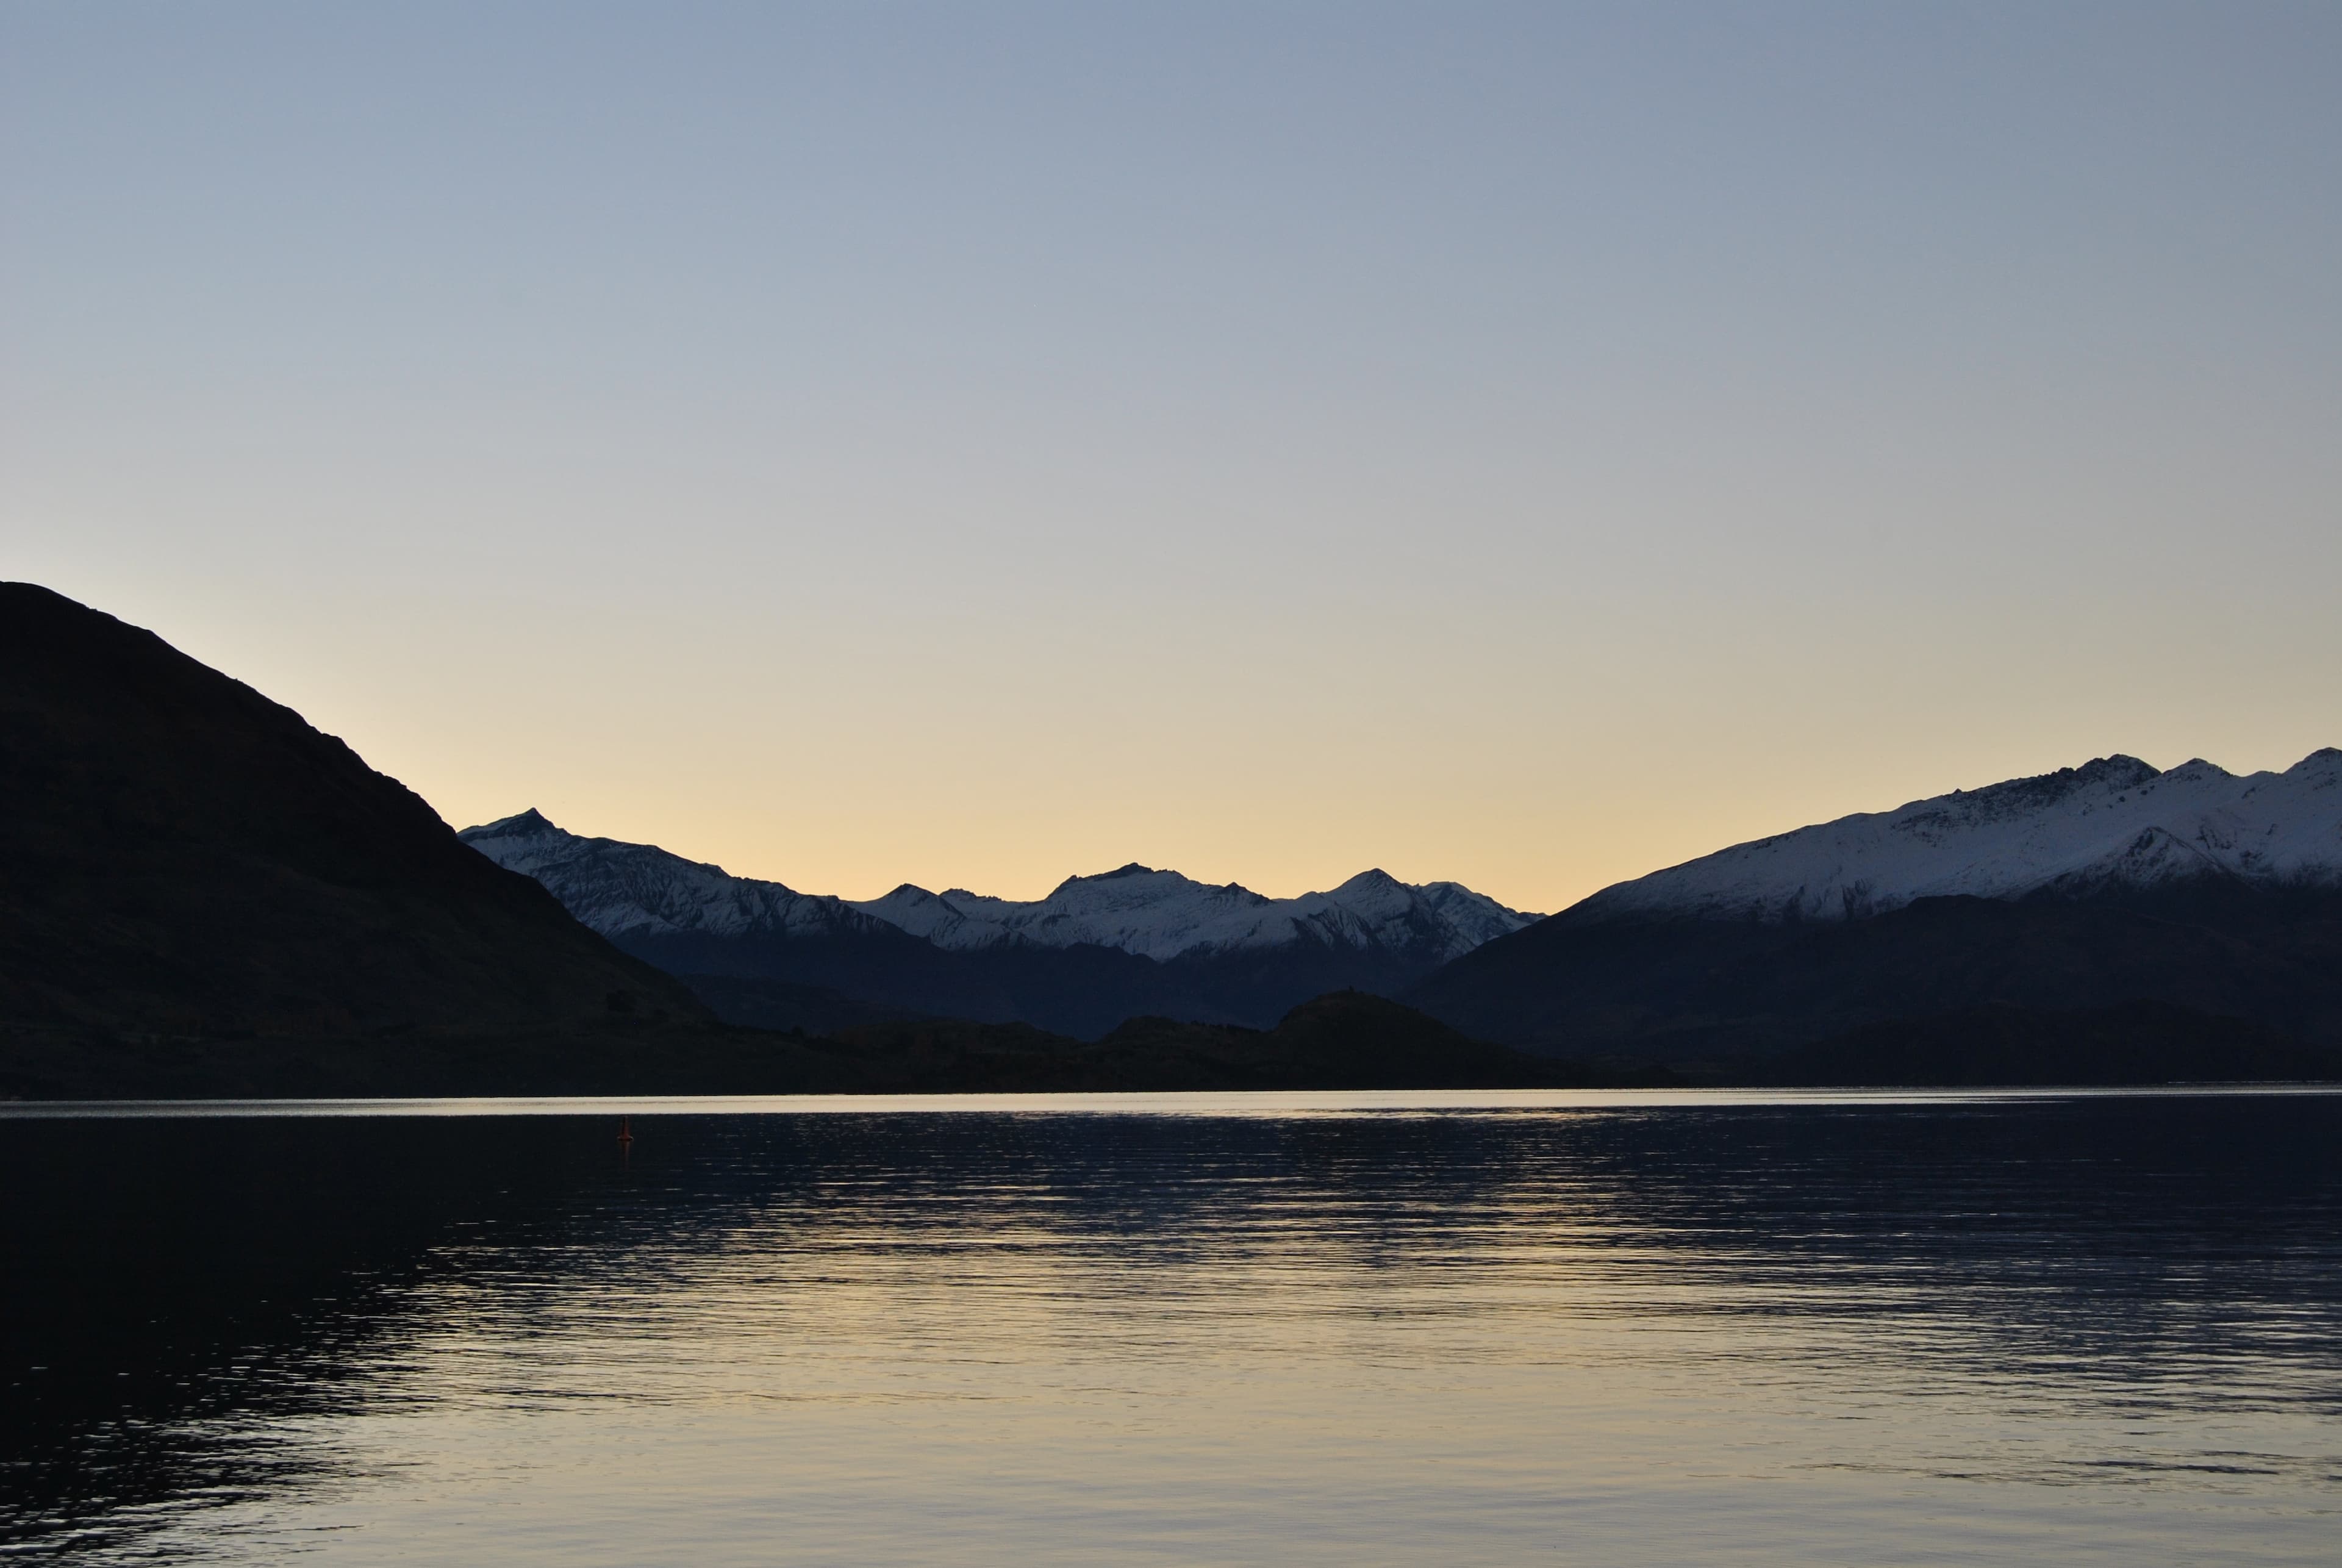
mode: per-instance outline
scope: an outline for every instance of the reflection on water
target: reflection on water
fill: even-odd
[[[637,1114],[625,1151],[614,1111],[540,1116],[0,1121],[8,1287],[0,1553],[86,1561],[649,1563],[1576,1562],[1580,1563],[2332,1562],[2342,1528],[2342,1098],[2273,1095],[1636,1104],[1312,1114]]]

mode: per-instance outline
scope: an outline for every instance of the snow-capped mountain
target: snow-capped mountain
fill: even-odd
[[[1841,1036],[1883,1084],[1930,1060],[1958,1082],[2039,1082],[2039,1074],[2107,1070],[2186,1077],[2229,1071],[2157,1056],[2185,1041],[2290,1041],[2316,1051],[2342,1052],[2342,752],[2323,749],[2287,771],[2238,777],[2200,760],[2164,772],[2127,756],[1854,816],[1734,847],[1604,890],[1551,919],[1485,944],[1428,976],[1403,998],[1468,1034],[1561,1055],[1692,1064],[1729,1074],[1770,1054]],[[2075,1055],[2090,1040],[2100,1066]]]
[[[1861,814],[1740,845],[1605,889],[1567,912],[1572,923],[1655,917],[1756,920],[1844,920],[1881,914],[1929,896],[1960,894],[2002,899],[2146,887],[2208,874],[2259,884],[2342,882],[2342,751],[2327,747],[2284,772],[2234,775],[2200,758],[2164,773],[2133,757],[2117,755],[2053,774],[1914,802],[1887,813]]]
[[[653,846],[568,834],[534,810],[462,832],[460,838],[498,864],[545,884],[581,922],[604,934],[693,932],[726,935],[758,931],[830,934],[890,925],[951,951],[1017,944],[1059,948],[1087,943],[1159,961],[1309,942],[1329,946],[1416,951],[1439,963],[1536,920],[1451,881],[1414,887],[1373,869],[1328,892],[1276,900],[1235,884],[1213,885],[1135,864],[1099,875],[1070,877],[1044,900],[1018,903],[954,889],[939,895],[906,884],[879,899],[856,902],[797,893],[777,883],[738,877]]]
[[[462,840],[505,868],[525,874],[545,886],[579,922],[606,936],[692,934],[729,936],[767,932],[810,936],[867,933],[885,924],[836,898],[799,894],[777,883],[736,877],[711,864],[693,862],[656,847],[566,833],[533,810],[459,833]]]
[[[1450,881],[1413,887],[1377,869],[1360,874],[1330,892],[1273,899],[1235,884],[1213,885],[1134,864],[1103,874],[1068,878],[1043,900],[1018,903],[954,889],[939,894],[909,884],[853,906],[948,949],[970,950],[1019,943],[1056,948],[1088,943],[1163,961],[1305,943],[1418,953],[1441,963],[1535,920]]]
[[[906,884],[882,898],[856,904],[731,874],[652,846],[568,834],[533,811],[463,832],[463,840],[500,864],[537,879],[582,922],[635,955],[684,976],[731,976],[820,989],[881,1006],[986,1019],[1018,1019],[1073,1034],[1096,1034],[1142,1013],[1267,1026],[1297,1003],[1346,985],[1390,994],[1461,954],[1536,920],[1452,882],[1414,887],[1371,870],[1330,891],[1284,900],[1139,866],[1066,881],[1042,901],[1011,902],[956,889],[939,894]],[[732,993],[702,982],[702,993],[723,1012]],[[742,1007],[739,1021],[775,1024],[777,1014]]]

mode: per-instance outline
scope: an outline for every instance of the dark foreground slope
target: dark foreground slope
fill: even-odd
[[[413,1037],[706,1025],[709,1015],[684,986],[586,932],[534,882],[492,865],[460,844],[425,803],[290,711],[171,648],[158,638],[34,585],[0,584],[0,1026],[16,1056],[55,1062],[82,1044],[153,1050],[170,1041],[302,1040],[377,1043],[385,1054]]]
[[[2082,899],[1929,898],[1867,920],[1797,922],[1553,919],[1489,944],[1442,970],[1408,999],[1466,1033],[1540,1053],[1631,1062],[1721,1064],[1741,1074],[1786,1052],[1837,1040],[1830,1052],[1802,1056],[1807,1081],[1897,1082],[1893,1042],[1923,1042],[1936,1083],[1973,1081],[2017,1034],[2045,1042],[2061,1030],[2104,1030],[2112,1011],[2154,1004],[2157,1039],[2192,1039],[2187,1077],[2270,1077],[2253,1041],[2289,1043],[2321,1062],[2342,1048],[2342,894],[2331,888],[2258,888],[2212,879]],[[2154,1082],[2169,1075],[2147,1052],[2130,1071],[2103,1063],[2085,1081]]]

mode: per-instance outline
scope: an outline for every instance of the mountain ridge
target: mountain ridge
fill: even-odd
[[[568,834],[534,809],[464,831],[459,836],[485,857],[539,880],[581,921],[627,952],[689,981],[725,1017],[766,1027],[816,1021],[854,1004],[997,1023],[1019,1022],[1082,1038],[1098,1038],[1129,1017],[1147,1014],[1266,1028],[1298,1003],[1351,987],[1386,994],[1413,984],[1457,954],[1534,920],[1452,882],[1411,886],[1371,870],[1330,891],[1282,900],[1132,863],[1107,873],[1066,878],[1045,900],[1007,901],[954,888],[940,894],[906,884],[877,900],[850,901],[732,874],[655,846]]]
[[[1441,963],[1536,919],[1453,882],[1406,884],[1376,868],[1361,873],[1332,889],[1280,900],[1232,884],[1212,884],[1134,863],[1109,873],[1067,877],[1041,901],[1010,901],[954,889],[936,894],[907,883],[877,900],[853,901],[853,906],[948,947],[976,947],[1018,941],[1056,947],[1088,943],[1164,960],[1316,939],[1334,945],[1426,949]]]
[[[2101,1015],[2144,1003],[2261,1025],[2324,1051],[2342,1047],[2342,751],[2323,747],[2285,771],[2235,776],[2199,758],[2166,772],[2125,755],[1761,838],[1604,889],[1546,921],[1485,944],[1424,980],[1406,998],[1462,1030],[1517,1046],[1565,1055],[1673,1061],[1767,1054],[1854,1031],[1876,1042],[1947,1017],[1989,1034],[1985,1021],[2011,1007],[2038,1017]]]
[[[581,927],[534,882],[502,871],[465,848],[424,800],[291,710],[139,629],[33,584],[0,584],[0,1020],[12,1029],[79,1039],[392,1038],[439,1031],[636,1029],[656,1014],[683,1025],[714,1023],[686,989]]]
[[[2342,884],[2342,749],[2318,748],[2287,770],[2237,775],[2198,757],[2166,771],[2121,754],[2045,774],[1917,800],[1883,813],[1861,813],[1740,844],[1602,889],[1555,917],[1576,924],[1650,917],[1777,921],[1859,919],[1934,896],[2020,897],[2040,893],[2070,897],[2114,888],[2139,889],[2204,874],[2226,874],[2253,883]]]
[[[955,950],[1020,942],[1044,947],[1106,946],[1161,961],[1246,948],[1278,946],[1309,937],[1357,947],[1435,945],[1441,962],[1536,920],[1455,882],[1406,884],[1376,868],[1361,873],[1334,889],[1280,900],[1233,884],[1212,884],[1133,862],[1108,872],[1068,876],[1040,901],[1006,900],[955,887],[939,894],[908,883],[869,901],[800,893],[776,881],[739,876],[652,845],[568,833],[533,808],[457,834],[496,863],[544,881],[583,922],[606,935],[640,929],[733,931],[758,924],[871,930],[856,914]]]

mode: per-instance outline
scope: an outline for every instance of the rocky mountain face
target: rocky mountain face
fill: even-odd
[[[1990,1019],[1995,1040],[2054,1034],[2061,1020],[2150,1003],[2210,1018],[2246,1021],[2322,1051],[2342,1047],[2342,752],[2325,749],[2284,772],[2237,776],[2199,760],[2163,773],[2127,756],[1844,819],[1735,847],[1602,891],[1546,921],[1486,944],[1430,976],[1409,999],[1466,1032],[1554,1054],[1676,1063],[1764,1055],[1854,1031],[1924,1032],[1940,1046],[1958,1020]]]
[[[656,1016],[714,1024],[692,995],[665,974],[626,956],[569,917],[540,886],[468,851],[425,802],[291,712],[142,631],[34,584],[0,584],[0,1034],[38,1055],[124,1043],[168,1054],[175,1042],[288,1039],[381,1041],[386,1052],[435,1033],[632,1028]]]
[[[652,846],[567,834],[534,811],[465,831],[462,839],[499,864],[536,878],[580,920],[624,949],[695,982],[726,1015],[772,1027],[836,1014],[841,1002],[998,1022],[1019,1021],[1087,1039],[1142,1014],[1266,1027],[1298,1003],[1333,989],[1397,990],[1496,935],[1520,929],[1534,919],[1451,882],[1413,886],[1371,870],[1330,891],[1285,900],[1136,865],[1066,881],[1043,900],[1023,902],[905,885],[876,900],[850,902],[728,874]]]

